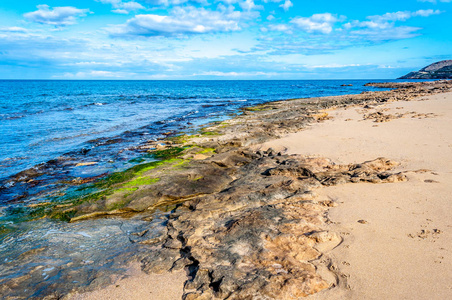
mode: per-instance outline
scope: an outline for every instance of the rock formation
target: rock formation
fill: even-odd
[[[260,153],[243,151],[226,153],[233,158],[224,168],[234,170],[235,180],[219,193],[202,195],[184,203],[169,217],[166,236],[160,241],[151,240],[158,248],[142,261],[145,271],[155,272],[185,268],[189,276],[184,288],[184,299],[297,299],[308,296],[338,284],[337,279],[330,283],[317,273],[318,268],[331,269],[319,260],[323,251],[330,250],[339,244],[342,239],[337,233],[325,231],[326,210],[335,204],[331,201],[320,201],[316,198],[314,190],[320,187],[348,183],[366,182],[379,183],[406,181],[404,174],[387,172],[398,164],[383,158],[358,164],[346,165],[336,165],[327,159],[275,154],[271,150]],[[136,242],[148,243],[145,233]],[[245,165],[236,164],[236,157],[241,157]]]

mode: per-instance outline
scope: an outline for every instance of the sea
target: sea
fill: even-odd
[[[64,276],[76,270],[82,279],[72,281],[71,286],[78,287],[86,285],[94,274],[109,274],[117,269],[114,260],[122,257],[124,262],[134,253],[140,252],[142,248],[130,243],[128,237],[131,231],[154,228],[157,233],[166,215],[162,212],[151,220],[130,219],[126,222],[114,219],[95,220],[71,224],[48,219],[32,220],[21,218],[23,209],[49,200],[56,201],[71,188],[60,183],[72,179],[102,176],[128,168],[142,161],[136,159],[143,154],[138,150],[140,145],[171,135],[195,132],[210,122],[225,120],[241,113],[241,108],[272,101],[300,98],[354,94],[383,89],[363,86],[370,80],[293,80],[259,81],[73,81],[48,80],[0,80],[0,284],[21,278],[39,266],[44,270],[39,278],[40,290],[20,289],[10,295],[20,297],[41,297],[46,295],[48,288],[65,290],[68,279]],[[43,249],[38,256],[25,256],[37,249]],[[36,284],[33,279],[20,283],[25,286]],[[74,162],[87,164],[81,167],[74,167]],[[375,82],[385,82],[397,80],[371,80]]]

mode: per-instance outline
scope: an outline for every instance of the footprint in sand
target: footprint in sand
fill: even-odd
[[[438,183],[440,182],[435,180],[429,179],[424,180],[425,183]]]

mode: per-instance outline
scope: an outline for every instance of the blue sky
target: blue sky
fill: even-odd
[[[5,79],[356,79],[395,78],[439,60],[452,59],[452,0],[378,0],[370,2],[345,0],[319,0],[315,1],[295,0],[63,0],[0,0],[0,78]]]

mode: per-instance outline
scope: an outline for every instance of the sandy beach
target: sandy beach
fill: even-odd
[[[452,299],[452,286],[450,280],[452,276],[452,224],[449,214],[452,209],[452,92],[418,99],[408,102],[395,102],[366,109],[356,107],[327,111],[333,119],[312,126],[307,130],[267,143],[262,146],[285,150],[289,153],[327,157],[340,164],[355,163],[383,156],[401,163],[397,170],[407,173],[408,182],[388,184],[349,184],[319,189],[319,196],[337,201],[338,206],[329,210],[328,214],[332,223],[328,229],[340,233],[343,240],[342,244],[329,253],[346,283],[345,288],[326,291],[312,297],[319,299]],[[363,114],[368,114],[377,111],[382,111],[386,114],[407,114],[403,117],[378,124],[372,120],[363,120]]]
[[[135,263],[131,265],[129,270],[125,278],[117,280],[111,285],[93,292],[70,295],[67,299],[78,300],[95,300],[99,299],[110,300],[150,299],[157,299],[166,300],[181,299],[183,294],[183,286],[186,279],[186,275],[184,271],[180,271],[171,273],[169,272],[162,274],[147,274],[140,271],[140,264]]]

